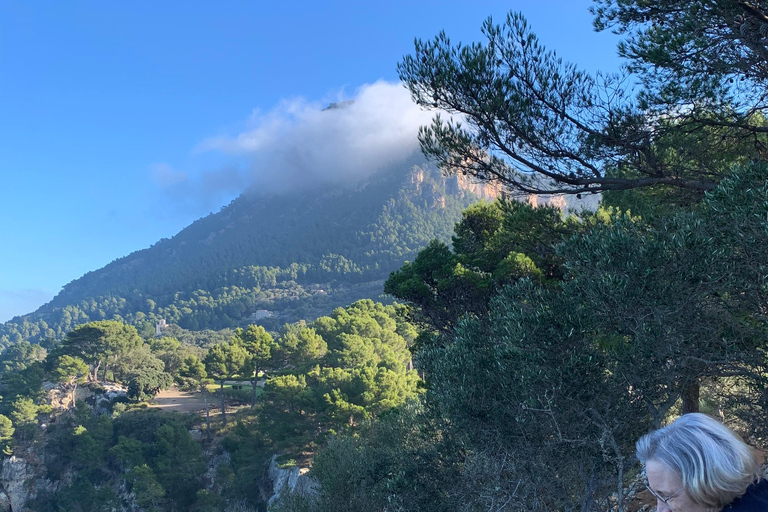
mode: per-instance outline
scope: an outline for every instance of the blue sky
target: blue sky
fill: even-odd
[[[614,35],[592,32],[588,0],[447,1],[327,2],[157,2],[35,2],[0,0],[0,321],[30,312],[54,296],[66,283],[117,258],[171,236],[196,219],[226,205],[254,178],[252,167],[278,167],[297,152],[296,140],[311,146],[307,156],[335,168],[336,160],[321,151],[329,142],[318,138],[320,132],[341,139],[334,151],[355,154],[345,172],[355,172],[355,161],[369,160],[354,135],[368,129],[374,155],[388,153],[382,139],[397,144],[413,134],[407,128],[378,132],[372,125],[401,121],[411,128],[426,118],[406,104],[397,82],[396,63],[412,50],[414,37],[431,38],[444,28],[453,41],[481,41],[480,25],[489,14],[501,22],[509,9],[523,12],[543,43],[562,57],[592,71],[618,69]],[[317,121],[317,112],[329,102],[355,98],[372,121],[360,127],[338,117],[331,129]],[[395,107],[380,109],[391,101]]]

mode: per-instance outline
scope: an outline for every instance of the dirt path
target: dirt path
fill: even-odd
[[[156,397],[150,402],[149,407],[154,408],[159,408],[165,411],[187,413],[205,412],[205,403],[201,393],[186,392],[178,390],[178,388],[174,387],[167,390],[160,391]],[[215,404],[211,403],[211,399],[209,396],[209,406],[213,407]]]

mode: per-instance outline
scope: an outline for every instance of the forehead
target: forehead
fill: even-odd
[[[669,469],[654,459],[646,461],[646,474],[648,478],[648,484],[656,492],[664,495],[671,494],[677,491],[683,486],[681,476],[676,472]]]

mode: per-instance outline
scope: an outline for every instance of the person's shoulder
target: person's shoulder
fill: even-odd
[[[724,508],[722,512],[768,512],[768,480],[763,479],[749,486],[744,495],[728,506]]]

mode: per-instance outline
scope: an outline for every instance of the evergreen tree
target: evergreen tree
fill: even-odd
[[[225,381],[233,378],[239,375],[245,368],[248,356],[247,352],[241,343],[235,339],[227,343],[221,343],[210,348],[204,360],[205,370],[208,376],[218,381],[220,385],[221,401],[222,422],[225,427],[227,423],[225,407],[224,386]]]
[[[69,333],[59,349],[61,353],[79,357],[90,365],[92,369],[91,380],[98,380],[99,369],[103,367],[103,379],[105,379],[110,365],[114,365],[120,358],[143,343],[135,327],[116,321],[107,320],[88,323],[78,327]]]
[[[251,406],[255,405],[257,381],[261,372],[267,370],[272,361],[272,348],[274,345],[273,337],[261,326],[255,325],[250,325],[245,329],[237,329],[235,333],[235,337],[240,344],[246,349],[248,356],[246,364],[243,370],[243,374],[248,376],[251,383]]]
[[[469,45],[453,44],[444,32],[431,41],[416,40],[414,55],[406,56],[398,66],[400,77],[420,106],[461,115],[461,120],[435,117],[432,124],[420,130],[419,138],[423,153],[438,162],[444,173],[468,173],[484,181],[498,182],[508,188],[530,193],[585,193],[659,186],[687,190],[692,199],[699,199],[728,173],[729,162],[721,156],[733,154],[736,147],[744,149],[743,158],[763,158],[768,129],[761,114],[766,111],[764,72],[765,50],[760,29],[765,23],[765,9],[747,3],[724,0],[687,2],[672,0],[651,4],[640,1],[597,0],[597,27],[616,26],[633,34],[620,48],[645,88],[637,98],[626,84],[634,77],[605,75],[590,76],[544,48],[520,14],[510,13],[501,26],[488,19],[481,28],[488,42]],[[681,138],[696,138],[694,145],[681,145]]]

